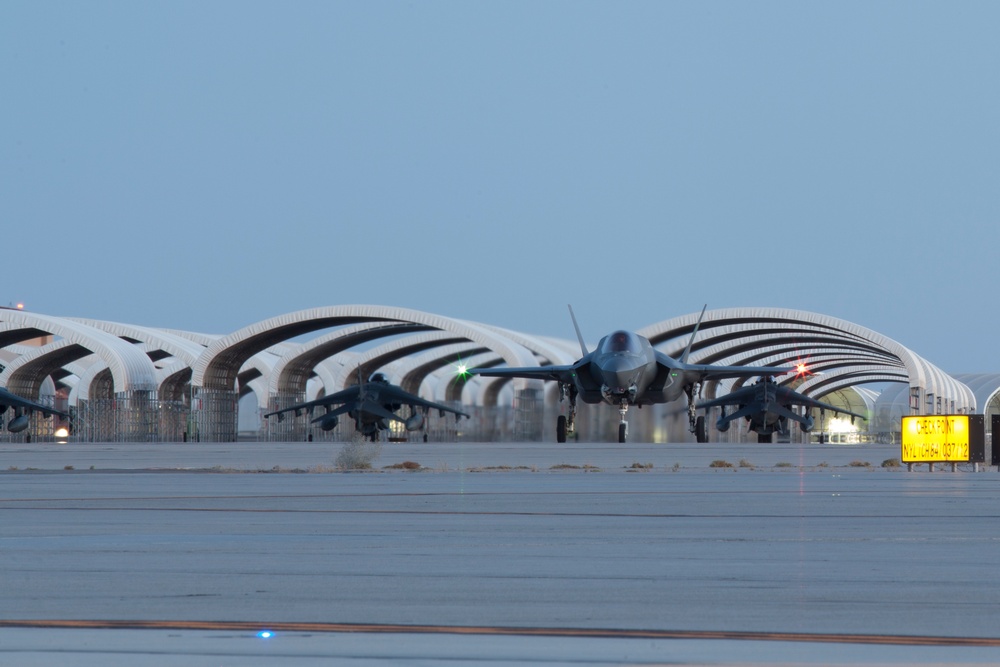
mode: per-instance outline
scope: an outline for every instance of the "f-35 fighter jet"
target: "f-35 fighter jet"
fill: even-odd
[[[620,413],[618,443],[626,442],[628,429],[627,414],[629,407],[671,402],[683,395],[687,397],[690,428],[700,443],[708,439],[703,420],[696,415],[695,401],[704,382],[729,378],[774,375],[793,372],[795,368],[740,366],[721,366],[687,363],[691,347],[705,311],[704,307],[680,361],[654,349],[648,339],[633,332],[622,330],[615,331],[601,339],[594,351],[588,351],[571,307],[570,311],[583,356],[572,364],[521,368],[470,368],[468,373],[489,377],[513,377],[559,382],[562,397],[569,397],[569,415],[559,415],[557,423],[557,442],[563,442],[575,429],[576,403],[578,399],[590,404],[607,403],[617,407]]]

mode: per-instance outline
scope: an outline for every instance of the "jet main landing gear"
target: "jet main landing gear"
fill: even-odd
[[[697,416],[696,398],[700,397],[701,391],[701,384],[699,384],[689,386],[686,391],[688,403],[689,431],[695,434],[697,443],[707,443],[707,429],[704,416]]]
[[[556,432],[558,443],[565,443],[567,439],[567,435],[575,435],[576,399],[578,393],[575,386],[564,384],[560,386],[560,401],[564,399],[568,392],[569,398],[569,415],[559,415],[557,419]]]
[[[695,424],[695,429],[696,441],[699,443],[706,443],[708,439],[707,436],[707,429],[704,416],[697,416]]]

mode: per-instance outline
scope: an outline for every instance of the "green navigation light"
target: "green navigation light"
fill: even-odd
[[[454,365],[455,373],[456,376],[464,380],[468,380],[470,374],[468,371],[467,365],[459,358],[457,364]]]

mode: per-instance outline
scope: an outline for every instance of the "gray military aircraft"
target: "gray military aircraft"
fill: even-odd
[[[377,372],[372,375],[367,383],[362,383],[309,402],[301,403],[266,414],[265,419],[276,414],[280,422],[283,418],[283,413],[294,411],[297,417],[303,410],[312,415],[314,408],[324,407],[326,412],[310,421],[318,424],[323,431],[331,431],[339,422],[339,416],[345,413],[354,420],[357,431],[373,441],[378,439],[380,431],[388,430],[390,421],[401,422],[408,431],[417,431],[424,426],[426,413],[431,409],[438,409],[442,417],[445,412],[456,414],[456,420],[463,416],[469,419],[469,415],[445,405],[427,401],[390,383],[384,374]],[[404,418],[395,414],[404,404],[410,406],[410,417]]]
[[[20,397],[0,387],[0,419],[10,409],[14,416],[7,423],[7,430],[12,433],[17,433],[23,431],[29,426],[30,416],[33,412],[40,412],[46,419],[54,414],[67,419],[71,418],[68,414]]]
[[[699,402],[697,408],[706,410],[719,405],[722,409],[722,415],[716,422],[716,428],[722,432],[727,431],[734,420],[744,417],[748,424],[748,429],[757,433],[759,443],[770,443],[775,432],[787,434],[789,429],[789,420],[798,422],[802,431],[807,433],[811,431],[814,425],[814,419],[808,414],[799,415],[790,409],[795,405],[851,415],[853,423],[854,418],[868,419],[866,416],[813,399],[789,388],[779,385],[772,376],[763,376],[755,383],[718,398]],[[724,408],[728,405],[738,406],[734,412],[727,415]]]
[[[629,407],[671,402],[683,394],[687,396],[690,428],[699,443],[708,440],[703,418],[696,415],[695,402],[704,382],[726,378],[776,375],[794,371],[794,368],[738,366],[721,366],[687,363],[688,356],[705,312],[704,308],[679,361],[654,349],[648,339],[633,332],[618,330],[602,338],[593,352],[588,352],[571,306],[570,311],[583,356],[572,364],[521,368],[469,368],[468,373],[489,377],[514,377],[559,382],[561,398],[569,397],[569,415],[559,415],[557,423],[557,442],[565,442],[567,436],[575,431],[576,402],[578,398],[589,404],[606,403],[617,406],[620,413],[618,443],[626,442],[628,429],[627,414]]]

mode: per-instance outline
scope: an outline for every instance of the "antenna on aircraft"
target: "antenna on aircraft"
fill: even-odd
[[[701,313],[693,330],[687,346],[683,353],[680,361],[683,363],[687,363],[689,354],[701,323],[708,305],[705,304]]]
[[[580,345],[582,353],[585,357],[588,353],[588,351],[571,305],[569,303],[568,306],[569,310]]]

